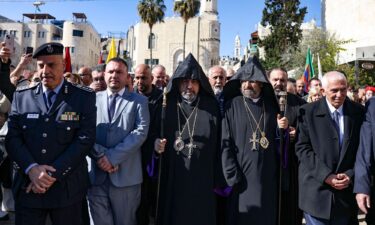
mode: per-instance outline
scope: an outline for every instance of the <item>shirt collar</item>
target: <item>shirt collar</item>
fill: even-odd
[[[64,79],[62,79],[61,83],[55,88],[52,90],[52,92],[53,91],[57,94],[58,94],[60,90],[63,85],[64,81]],[[51,91],[51,90],[50,90],[46,87],[43,85],[42,84],[42,89],[44,94],[45,94],[49,91]]]
[[[343,105],[341,105],[337,110],[334,106],[333,107],[327,99],[326,97],[326,101],[331,114],[333,114],[336,110],[341,114],[339,115],[343,115]]]
[[[119,91],[116,93],[120,96],[122,96],[124,93],[126,89],[125,87],[123,88]],[[113,92],[109,89],[107,87],[107,95],[110,96],[114,94],[114,92]]]

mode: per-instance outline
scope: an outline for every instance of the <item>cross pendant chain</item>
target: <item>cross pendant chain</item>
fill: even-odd
[[[197,148],[197,144],[196,146],[193,142],[193,140],[190,140],[189,144],[186,145],[186,146],[189,150],[188,154],[188,158],[190,159],[195,148]]]
[[[254,133],[253,131],[252,138],[250,138],[250,145],[252,142],[252,146],[251,150],[255,151],[256,149],[256,143],[259,143],[259,139],[257,139],[257,135],[255,131]]]

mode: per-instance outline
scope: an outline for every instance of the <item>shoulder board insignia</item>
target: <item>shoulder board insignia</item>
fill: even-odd
[[[72,85],[82,90],[89,92],[94,92],[94,90],[86,86],[84,86],[80,84],[76,84],[72,83]]]
[[[16,88],[16,91],[25,91],[26,90],[35,88],[39,83],[35,84],[37,85],[31,86],[23,85]]]

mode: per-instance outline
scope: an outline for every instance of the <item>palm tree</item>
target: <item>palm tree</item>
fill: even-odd
[[[148,45],[150,49],[150,65],[152,68],[152,48],[154,47],[152,42],[154,37],[154,35],[152,32],[153,25],[159,22],[164,22],[163,18],[164,18],[166,7],[163,0],[140,0],[137,7],[138,11],[139,16],[140,15],[142,22],[147,23],[149,27],[150,31],[148,39]]]
[[[199,13],[200,5],[200,1],[198,0],[176,0],[174,4],[174,11],[178,13],[182,18],[184,20],[184,24],[183,43],[183,58],[185,58],[185,49],[186,35],[186,31],[188,20],[194,17]]]

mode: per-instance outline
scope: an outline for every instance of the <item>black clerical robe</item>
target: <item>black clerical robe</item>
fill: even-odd
[[[222,122],[222,159],[224,175],[228,184],[234,188],[228,199],[228,213],[227,224],[230,225],[275,225],[277,221],[279,170],[278,151],[275,143],[277,127],[277,110],[261,98],[256,104],[249,99],[242,96],[238,96],[230,100],[226,105],[226,109],[224,118]],[[256,143],[256,149],[252,150],[253,143],[250,140],[258,122],[261,130],[264,131],[269,142],[269,146],[265,149],[261,147],[259,143]],[[255,117],[255,123],[245,106],[244,100]],[[266,112],[263,116],[265,122],[261,119],[262,110]]]
[[[217,155],[220,142],[219,137],[219,125],[220,112],[217,102],[214,98],[203,95],[198,97],[196,101],[190,105],[172,96],[168,99],[166,116],[165,131],[167,141],[166,150],[163,157],[162,164],[161,184],[159,210],[160,222],[157,224],[166,225],[216,225],[215,206],[214,181],[216,164],[218,159]],[[180,132],[182,132],[182,139],[185,146],[181,152],[177,153],[174,147],[174,143]],[[189,159],[189,150],[187,146],[190,142],[189,133],[192,134],[194,147],[191,157]],[[186,120],[183,114],[188,118],[190,115],[189,123],[189,127],[185,126]],[[180,102],[181,108],[178,107],[177,102]],[[177,122],[180,121],[180,129]],[[196,111],[193,109],[197,106]]]

